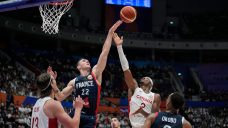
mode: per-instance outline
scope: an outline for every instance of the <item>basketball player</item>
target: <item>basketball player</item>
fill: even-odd
[[[154,113],[147,117],[146,122],[145,120],[144,128],[192,128],[191,124],[182,116],[178,114],[180,108],[181,109],[183,107],[184,103],[184,98],[179,93],[175,92],[175,93],[170,94],[166,102],[166,111],[164,112],[158,112]]]
[[[129,117],[131,124],[133,128],[141,128],[144,124],[146,117],[150,115],[152,112],[156,112],[160,110],[160,105],[161,99],[159,94],[152,93],[151,91],[153,86],[153,82],[151,78],[149,77],[145,77],[141,78],[140,83],[140,87],[139,89],[138,84],[136,81],[133,77],[131,72],[129,68],[129,65],[127,59],[124,54],[122,47],[123,39],[123,37],[119,38],[119,36],[115,33],[114,32],[113,37],[114,41],[117,47],[118,52],[120,60],[121,65],[124,73],[124,77],[127,85],[128,87],[128,95],[130,108]]]
[[[36,102],[33,108],[31,122],[31,128],[60,128],[60,124],[68,128],[79,128],[80,120],[80,116],[81,110],[84,102],[79,95],[73,103],[73,106],[76,110],[73,118],[69,117],[69,116],[64,110],[60,102],[55,100],[54,99],[54,91],[57,87],[54,77],[47,73],[43,73],[38,77],[37,82],[38,87],[41,91],[41,95],[39,99]]]
[[[81,117],[80,128],[91,128],[96,126],[96,122],[97,108],[100,102],[100,95],[102,76],[102,72],[103,72],[105,68],[112,41],[112,37],[115,31],[122,23],[122,21],[117,21],[109,30],[107,37],[103,46],[103,48],[97,63],[91,70],[91,66],[88,60],[83,58],[78,61],[77,64],[77,69],[79,70],[80,74],[80,75],[70,81],[67,86],[60,92],[57,88],[56,93],[56,98],[60,101],[64,100],[67,97],[73,92],[73,96],[75,97],[79,95],[81,96],[85,103],[85,104],[82,110]]]
[[[118,119],[116,118],[112,118],[111,121],[111,128],[120,128],[120,123]]]

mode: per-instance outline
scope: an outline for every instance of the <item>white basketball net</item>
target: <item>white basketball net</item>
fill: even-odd
[[[43,22],[41,27],[44,32],[50,34],[57,34],[59,30],[59,22],[62,16],[63,15],[71,8],[73,4],[73,0],[69,0],[64,2],[59,2],[53,3],[42,5],[39,6],[39,9],[42,19]]]

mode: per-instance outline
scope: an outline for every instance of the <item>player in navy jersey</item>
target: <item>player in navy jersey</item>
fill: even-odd
[[[73,94],[74,97],[77,97],[79,95],[81,96],[85,103],[81,113],[81,117],[80,128],[90,128],[95,127],[96,123],[97,108],[100,102],[100,93],[101,89],[102,73],[105,68],[112,41],[112,37],[115,31],[122,23],[122,21],[117,21],[109,30],[107,37],[103,46],[103,48],[98,60],[97,64],[91,70],[91,66],[88,60],[83,58],[84,59],[80,59],[77,63],[77,68],[80,73],[80,75],[70,81],[67,86],[62,91],[56,90],[56,95],[55,95],[57,100],[61,101],[63,100],[70,95]]]
[[[158,112],[154,113],[147,117],[146,122],[145,120],[144,128],[192,128],[191,124],[182,116],[178,114],[179,110],[183,107],[184,103],[184,97],[179,94],[180,93],[175,92],[175,93],[170,94],[166,102],[166,111],[164,112]]]

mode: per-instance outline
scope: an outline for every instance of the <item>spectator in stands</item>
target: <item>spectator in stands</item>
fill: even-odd
[[[11,90],[7,93],[6,102],[6,106],[7,108],[11,105],[10,104],[14,102],[14,98]]]

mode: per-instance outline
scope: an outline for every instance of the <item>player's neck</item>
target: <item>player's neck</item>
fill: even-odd
[[[178,114],[179,111],[175,109],[167,109],[166,112],[168,112]]]
[[[49,96],[49,98],[50,96],[53,100],[55,96],[53,90]]]
[[[85,76],[89,75],[90,71],[89,73],[89,70],[81,70],[80,73],[81,76]]]
[[[147,89],[143,89],[143,91],[147,94],[149,94],[151,92]]]

